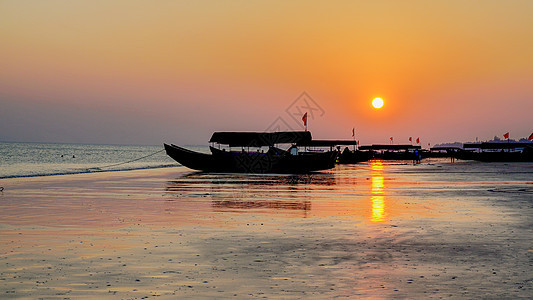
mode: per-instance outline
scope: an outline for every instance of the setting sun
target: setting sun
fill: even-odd
[[[382,99],[380,98],[375,98],[374,100],[373,98],[372,104],[374,108],[378,109],[382,107],[384,103]]]

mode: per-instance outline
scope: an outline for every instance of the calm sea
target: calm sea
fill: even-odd
[[[5,178],[70,174],[129,170],[178,166],[179,164],[167,156],[162,145],[158,146],[105,145],[71,144],[43,143],[14,143],[0,142],[0,178]],[[188,147],[195,150],[203,150],[202,147]]]

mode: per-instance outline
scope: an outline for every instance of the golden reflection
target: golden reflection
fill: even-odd
[[[371,163],[371,170],[374,171],[382,171],[384,170],[383,161],[381,160],[372,160]]]
[[[377,222],[384,221],[385,219],[385,203],[384,196],[380,195],[379,196],[375,195],[371,196],[372,208],[372,212],[371,221],[373,222]]]
[[[371,191],[372,195],[371,197],[372,213],[370,219],[373,222],[380,222],[385,220],[386,213],[385,210],[385,206],[384,187],[385,189],[383,173],[384,167],[382,161],[372,161],[371,164],[372,175],[371,180]]]
[[[372,179],[371,188],[372,186],[372,194],[382,194],[384,189],[384,177],[382,176],[374,176],[370,179]]]

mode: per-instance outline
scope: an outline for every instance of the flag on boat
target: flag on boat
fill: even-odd
[[[416,143],[419,144],[420,144],[420,140],[421,139],[417,138]]]
[[[529,141],[533,140],[533,132],[528,138],[528,140],[531,140]]]
[[[509,132],[508,132],[503,135],[505,139],[508,139],[509,137]]]
[[[307,126],[307,112],[303,115],[302,120],[304,124],[304,126]]]
[[[409,137],[409,141],[412,142],[412,137]]]
[[[355,128],[353,128],[352,131],[352,137],[355,137]]]

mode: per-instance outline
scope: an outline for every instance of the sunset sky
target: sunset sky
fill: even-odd
[[[529,136],[533,129],[533,1],[186,1],[17,1],[0,1],[0,141],[105,143],[120,144],[206,144],[213,131],[264,131],[277,122],[288,128],[301,130],[299,98],[305,91],[319,109],[310,114],[308,128],[318,139],[351,139],[353,126],[361,144],[388,143],[391,135],[396,143],[407,143],[410,136],[421,139],[422,144],[460,141],[487,140],[508,132],[515,139]],[[379,111],[371,106],[372,98],[381,97],[385,104]]]

